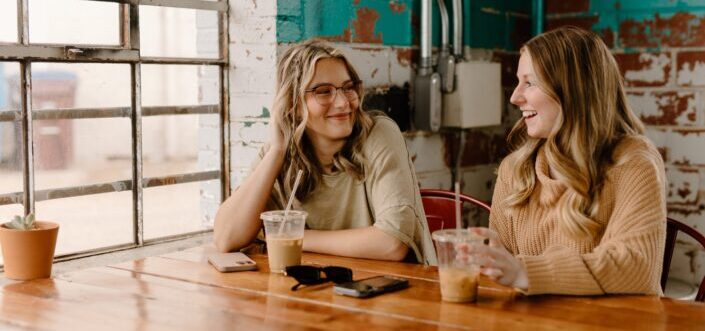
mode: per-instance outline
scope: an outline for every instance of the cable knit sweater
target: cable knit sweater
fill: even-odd
[[[511,154],[500,165],[493,198],[490,227],[498,232],[505,247],[521,261],[526,268],[529,280],[528,294],[552,293],[557,294],[592,295],[611,293],[661,294],[660,281],[664,251],[666,220],[664,167],[660,155],[650,142],[642,137],[628,137],[621,141],[613,153],[614,165],[608,169],[599,199],[600,207],[595,220],[602,225],[602,230],[595,238],[573,239],[561,230],[551,210],[568,186],[550,177],[547,161],[542,148],[537,155],[535,166],[537,177],[535,189],[528,203],[517,210],[516,217],[512,217],[507,208],[503,206],[503,201],[511,191],[514,161]]]

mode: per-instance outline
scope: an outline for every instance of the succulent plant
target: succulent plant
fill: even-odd
[[[31,213],[24,217],[18,215],[14,216],[13,220],[4,224],[6,228],[18,230],[31,230],[36,228],[35,221],[35,216]]]

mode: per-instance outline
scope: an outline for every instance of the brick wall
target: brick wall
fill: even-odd
[[[546,5],[547,14],[546,27],[550,29],[563,25],[573,25],[596,31],[612,49],[624,76],[631,105],[647,126],[647,134],[660,150],[665,160],[668,181],[667,196],[669,216],[685,222],[705,233],[705,116],[705,1],[663,1],[653,0],[615,1],[579,0],[573,1],[547,0]],[[671,271],[672,276],[697,283],[705,274],[705,251],[680,236]]]

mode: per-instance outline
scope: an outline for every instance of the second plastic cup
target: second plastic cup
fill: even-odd
[[[446,229],[433,232],[432,236],[435,242],[438,259],[438,266],[441,290],[442,300],[449,302],[472,302],[476,300],[480,267],[467,259],[457,258],[458,253],[457,248],[460,244],[471,245],[483,245],[484,239],[485,238],[472,233],[466,229]]]
[[[281,210],[263,212],[260,216],[264,223],[267,248],[270,272],[283,273],[286,267],[288,266],[301,264],[301,258],[305,221],[307,215],[306,211],[291,210],[287,213]]]

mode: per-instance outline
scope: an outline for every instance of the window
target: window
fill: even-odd
[[[227,46],[227,2],[208,0],[129,0],[27,0],[0,2],[0,163],[0,221],[5,222],[16,214],[35,213],[37,218],[60,223],[56,260],[68,259],[181,238],[212,230],[213,217],[228,188],[228,164],[223,153],[227,137]]]

